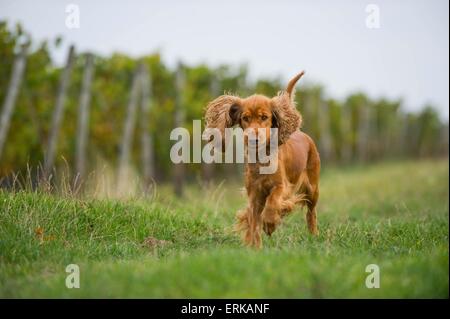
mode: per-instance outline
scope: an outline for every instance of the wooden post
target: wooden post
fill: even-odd
[[[179,127],[183,126],[184,120],[184,113],[183,109],[184,107],[183,94],[185,82],[184,74],[181,63],[179,63],[176,73],[175,86],[176,84],[176,99],[175,104],[174,123],[174,127]],[[184,163],[180,163],[174,165],[174,174],[173,178],[175,195],[179,197],[183,196],[184,170]]]
[[[408,121],[406,113],[405,115],[400,109],[397,113],[396,119],[398,128],[397,126],[396,148],[395,155],[398,157],[406,157],[408,154],[407,142],[408,134]]]
[[[369,143],[370,131],[370,105],[364,103],[364,104],[359,105],[358,112],[358,125],[357,148],[358,160],[362,161],[366,161],[368,158]]]
[[[443,124],[442,125],[440,129],[440,138],[439,143],[438,154],[436,154],[440,156],[444,156],[448,157],[449,151],[449,124],[448,122]]]
[[[214,171],[214,163],[208,163],[202,162],[202,176],[203,182],[208,183],[213,179]],[[213,74],[210,84],[210,93],[211,99],[213,99],[217,98],[220,94],[220,84],[217,77]]]
[[[22,45],[19,52],[14,61],[10,80],[8,89],[3,105],[2,112],[0,120],[0,160],[6,139],[7,134],[9,129],[11,117],[15,104],[23,76],[26,64],[27,46]]]
[[[329,104],[323,100],[319,96],[319,106],[317,110],[318,114],[318,124],[320,137],[319,140],[319,152],[321,157],[325,160],[329,160],[332,155],[332,146],[330,132],[330,123]]]
[[[122,185],[124,185],[124,181],[128,175],[128,164],[129,166],[131,147],[133,134],[135,126],[138,98],[139,92],[141,68],[137,67],[134,73],[133,77],[131,90],[129,98],[129,102],[127,107],[127,111],[120,149],[119,160],[118,181],[117,185],[120,192],[122,189]]]
[[[236,180],[237,178],[240,179],[243,175],[245,167],[244,163],[237,163],[238,156],[237,151],[237,139],[232,143],[234,144],[233,157],[233,163],[229,164],[225,164],[225,168],[229,169],[226,172],[228,177],[228,181]],[[238,81],[238,89],[240,93],[241,91],[241,96],[249,96],[249,90],[247,76],[246,71],[245,74],[239,76]]]
[[[407,130],[408,132],[406,136],[406,142],[408,146],[408,148],[409,156],[418,157],[420,157],[420,134],[421,128],[420,121],[419,119],[414,117],[415,116],[411,116],[408,120],[407,126]]]
[[[373,110],[372,115],[371,127],[372,129],[371,133],[375,136],[369,140],[375,141],[378,146],[374,153],[374,157],[382,158],[391,157],[396,154],[394,153],[397,151],[395,143],[396,134],[396,130],[401,124],[396,113],[395,113],[391,103],[384,105],[378,105],[377,109]],[[382,123],[376,127],[372,122],[381,121],[377,119],[381,117]],[[388,115],[387,118],[384,116],[380,116],[381,113]],[[396,121],[395,124],[392,122]]]
[[[89,112],[91,93],[91,86],[93,75],[93,66],[94,58],[92,54],[88,53],[85,58],[85,66],[84,71],[78,111],[77,133],[76,156],[76,172],[81,182],[85,175],[86,165],[86,146],[88,134],[89,120]]]
[[[341,150],[341,159],[345,164],[351,161],[353,156],[352,137],[352,111],[349,104],[343,104],[341,109],[340,116],[340,122],[342,135]]]
[[[44,170],[44,175],[45,179],[47,179],[53,166],[56,151],[58,134],[59,134],[60,126],[62,121],[67,89],[69,85],[70,77],[73,65],[75,54],[75,49],[73,45],[71,45],[69,51],[66,64],[62,72],[61,76],[60,81],[55,108],[53,114],[51,127],[47,145],[47,149],[45,157]]]
[[[142,113],[140,117],[141,135],[142,158],[142,162],[144,177],[144,184],[145,190],[149,190],[148,189],[154,177],[154,157],[153,140],[150,132],[149,125],[149,114],[151,106],[151,97],[152,85],[148,70],[144,63],[141,63],[140,67],[141,71],[141,88],[142,92],[141,107],[141,111]]]
[[[306,133],[313,138],[314,138],[314,118],[313,114],[314,110],[314,103],[313,99],[314,99],[313,95],[314,93],[313,89],[310,89],[305,91],[304,96],[304,102],[302,106],[302,115],[303,119],[302,124],[302,128],[305,132]]]

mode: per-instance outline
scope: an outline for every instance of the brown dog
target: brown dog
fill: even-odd
[[[250,131],[260,142],[260,131],[266,132],[265,137],[267,143],[270,137],[270,128],[278,128],[278,149],[277,156],[278,164],[275,173],[269,174],[261,174],[259,168],[264,165],[258,162],[252,164],[246,159],[245,178],[245,185],[249,202],[247,208],[239,212],[237,229],[244,231],[244,240],[246,244],[261,248],[261,227],[269,237],[280,223],[281,218],[293,210],[296,204],[307,205],[307,222],[309,230],[314,235],[318,234],[317,226],[316,207],[319,195],[319,185],[320,162],[318,151],[312,139],[306,134],[299,130],[302,118],[294,103],[294,86],[305,72],[301,72],[290,81],[286,89],[273,98],[260,95],[253,95],[244,99],[230,95],[222,95],[208,104],[205,116],[207,128],[218,128],[225,137],[224,129],[238,124],[244,131],[245,145],[248,150],[249,137]]]

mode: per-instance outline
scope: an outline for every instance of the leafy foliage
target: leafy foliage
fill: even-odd
[[[175,71],[168,68],[157,53],[134,59],[123,54],[115,53],[108,57],[96,56],[94,78],[91,90],[92,94],[88,142],[89,170],[94,170],[105,163],[116,166],[133,74],[139,61],[145,63],[151,75],[151,111],[148,118],[153,139],[157,180],[169,180],[173,169],[168,153],[173,142],[168,137],[174,125],[174,111],[177,94],[181,95],[185,127],[192,131],[192,119],[202,119],[203,109],[207,102],[225,91],[246,95],[254,92],[271,96],[277,93],[283,86],[280,79],[260,79],[253,83],[247,81],[247,66],[233,67],[223,65],[213,69],[206,65],[182,66],[186,81],[182,92],[175,92]],[[326,98],[324,88],[313,85],[308,87],[302,86],[297,92],[298,107],[304,118],[304,130],[312,136],[321,150],[327,133],[331,138],[331,146],[323,156],[323,160],[338,163],[359,158],[362,131],[367,133],[362,142],[368,145],[365,160],[372,160],[389,157],[433,156],[448,153],[448,142],[443,141],[443,134],[449,125],[441,122],[434,108],[429,106],[419,113],[405,113],[402,102],[383,99],[372,100],[363,93],[355,93],[343,101]],[[19,25],[12,29],[6,22],[0,22],[0,101],[4,100],[8,86],[16,49],[25,36],[30,45],[25,75],[13,115],[4,151],[0,163],[0,175],[4,176],[13,172],[24,172],[28,166],[36,167],[42,163],[56,97],[61,69],[53,63],[50,54],[50,46],[60,46],[62,39],[57,38],[50,42],[34,43]],[[78,53],[69,88],[58,143],[56,166],[67,164],[72,168],[75,157],[76,133],[76,122],[84,62],[84,53]],[[134,167],[139,168],[141,152],[137,127],[135,131],[132,159]],[[187,167],[188,177],[192,178],[200,173],[200,165],[192,164]],[[350,146],[350,159],[344,159],[344,149]],[[361,121],[365,110],[369,110],[370,118],[366,121]],[[349,124],[349,129],[344,130],[345,124]],[[322,125],[324,120],[329,124]]]

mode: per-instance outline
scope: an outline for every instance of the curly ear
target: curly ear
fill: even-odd
[[[296,106],[294,100],[294,87],[296,83],[301,77],[304,73],[303,71],[295,76],[289,83],[286,90],[281,92],[276,96],[272,100],[272,109],[274,120],[274,127],[278,127],[278,134],[279,144],[282,144],[288,140],[291,134],[298,130],[301,126],[302,122],[302,118],[301,114],[297,111]]]
[[[205,116],[206,128],[216,128],[220,131],[222,138],[222,142],[225,138],[225,129],[233,126],[239,122],[239,115],[241,108],[241,100],[239,97],[231,95],[222,95],[207,104],[205,111]]]

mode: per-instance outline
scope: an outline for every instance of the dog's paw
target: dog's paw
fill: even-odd
[[[272,223],[270,223],[264,222],[263,225],[263,229],[265,233],[269,236],[271,236],[273,232],[274,232],[276,228],[276,224]]]

